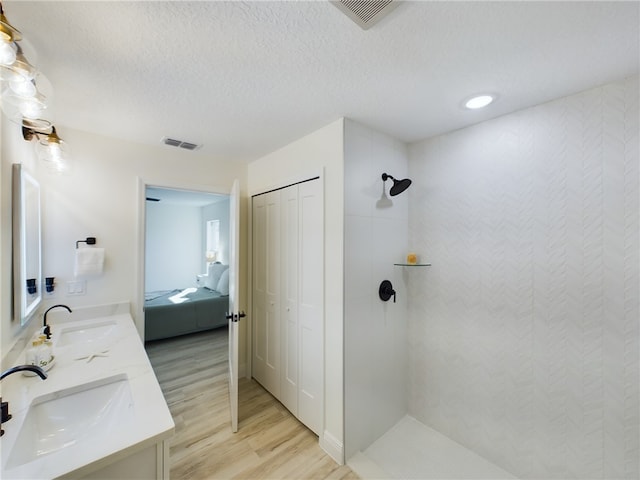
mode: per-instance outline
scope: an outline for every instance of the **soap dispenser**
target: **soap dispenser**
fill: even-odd
[[[46,340],[46,335],[40,335],[38,339],[32,341],[31,347],[26,350],[25,357],[25,363],[29,365],[34,365],[39,367],[44,371],[48,371],[54,364],[54,358],[52,354],[51,342]],[[25,376],[33,376],[37,374],[32,371],[26,370],[21,373]]]
[[[41,344],[41,339],[31,341],[31,345],[26,352],[25,363],[31,365],[35,365],[39,366],[39,347]]]

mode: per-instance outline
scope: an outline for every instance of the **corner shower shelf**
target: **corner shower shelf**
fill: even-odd
[[[398,266],[415,267],[424,267],[431,266],[431,264],[418,263],[414,264],[404,263],[394,263],[394,266]]]

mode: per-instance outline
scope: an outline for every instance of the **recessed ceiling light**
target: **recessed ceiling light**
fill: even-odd
[[[492,95],[482,94],[484,95],[480,95],[472,97],[465,102],[465,107],[469,109],[477,109],[482,108],[488,105],[494,101],[495,97]]]

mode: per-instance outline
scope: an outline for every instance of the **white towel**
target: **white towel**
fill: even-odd
[[[187,298],[183,298],[184,296],[197,291],[197,288],[190,287],[185,289],[179,293],[168,298],[172,303],[177,304],[182,303],[185,301],[190,300]]]
[[[103,270],[104,258],[104,248],[88,247],[81,248],[76,248],[75,259],[74,275],[77,276],[92,275],[101,274]]]

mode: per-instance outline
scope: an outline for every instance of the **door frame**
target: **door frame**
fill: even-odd
[[[135,302],[133,308],[136,327],[143,343],[145,342],[144,301],[145,268],[146,252],[146,187],[152,187],[181,190],[222,195],[230,195],[231,192],[229,186],[225,187],[220,187],[191,183],[156,181],[138,176],[137,179],[137,190],[138,204],[136,221],[137,225],[136,254],[137,255],[136,278]]]

